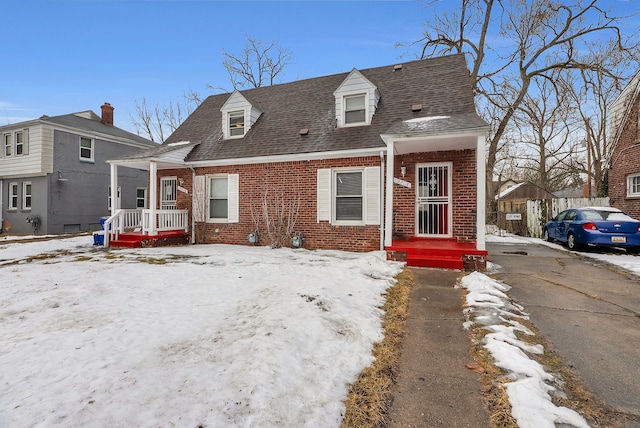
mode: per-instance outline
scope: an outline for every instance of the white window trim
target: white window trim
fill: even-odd
[[[137,187],[136,190],[136,208],[145,209],[149,208],[148,207],[148,191],[147,187]],[[140,199],[138,196],[138,190],[142,190],[144,194],[143,199],[143,205],[142,207],[138,207],[138,200]]]
[[[329,169],[317,169],[317,222],[326,221],[330,224],[350,226],[380,225],[382,204],[380,166],[371,166],[367,167],[353,167]],[[335,179],[337,172],[362,172],[363,176],[363,217],[362,221],[336,221],[335,216],[335,194],[336,190]]]
[[[353,127],[370,125],[369,106],[370,99],[370,95],[368,91],[364,92],[360,91],[356,91],[354,92],[346,93],[342,94],[342,116],[341,120],[342,124],[342,127]],[[365,119],[363,122],[347,123],[346,118],[347,111],[346,110],[346,99],[354,96],[364,96],[365,110]]]
[[[7,133],[3,134],[2,141],[2,157],[4,158],[13,157],[14,155],[13,138],[14,138],[13,133],[8,132],[10,133]],[[7,148],[11,149],[9,154],[7,154]],[[9,144],[7,144],[7,138],[9,138]]]
[[[92,138],[86,137],[80,137],[79,140],[79,153],[78,151],[80,161],[87,162],[94,162],[95,142],[96,141]],[[90,155],[92,155],[88,158],[82,156],[82,149],[83,151],[82,143],[83,139],[88,140],[89,140],[91,144],[90,151]],[[88,148],[83,148],[86,149]]]
[[[337,169],[332,169],[331,183],[332,187],[331,195],[332,207],[331,220],[332,218],[332,224],[339,225],[344,225],[361,226],[365,224],[365,208],[366,204],[365,187],[365,179],[364,168],[341,168]],[[361,220],[338,220],[336,212],[337,208],[337,184],[336,182],[338,173],[353,173],[357,172],[361,173],[361,190],[360,197],[362,198],[361,211]]]
[[[632,191],[633,183],[633,179],[636,178],[640,181],[640,173],[636,173],[638,174],[632,174],[627,176],[627,197],[640,197],[640,191],[638,192],[634,192]]]
[[[111,191],[111,187],[109,184],[108,189],[108,211],[111,212],[112,206]],[[118,207],[121,207],[121,186],[118,186],[117,193],[117,197]]]
[[[205,177],[205,220],[208,223],[223,224],[239,222],[239,174],[207,174]],[[211,180],[216,178],[227,178],[227,218],[213,218],[209,217],[210,209],[210,186]]]
[[[238,139],[242,138],[246,135],[247,131],[247,113],[245,109],[240,110],[235,110],[227,112],[227,139]],[[240,114],[240,112],[243,116],[243,133],[240,135],[232,135],[231,132],[232,127],[231,126],[231,116],[233,115]]]
[[[24,156],[28,154],[28,133],[26,129],[14,132],[14,150],[15,156]],[[18,135],[22,135],[22,142],[19,145],[18,141]],[[22,153],[18,154],[18,146],[21,146]]]
[[[18,191],[18,183],[16,182],[11,182],[9,183],[8,192],[8,205],[7,203],[8,208],[7,209],[11,211],[17,211],[18,207],[19,196]],[[14,199],[14,195],[15,197],[15,204],[13,203]],[[13,191],[11,190],[15,190],[15,192]]]
[[[33,188],[32,183],[31,181],[27,181],[22,183],[22,210],[25,211],[30,211],[32,207],[33,201]],[[31,190],[30,193],[27,193],[27,186],[31,186]],[[30,200],[29,202],[29,206],[27,208],[27,198],[28,196]]]

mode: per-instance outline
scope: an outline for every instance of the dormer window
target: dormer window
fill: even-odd
[[[239,139],[247,135],[262,113],[259,108],[244,97],[240,92],[236,90],[229,97],[220,110],[222,114],[222,130],[224,139]]]
[[[344,121],[345,125],[366,123],[366,94],[356,94],[358,95],[344,96]]]
[[[354,69],[334,92],[335,101],[336,125],[339,128],[344,127],[363,126],[370,125],[371,123],[380,99],[380,94],[376,86],[370,81],[360,72]]]
[[[229,113],[229,137],[239,136],[243,136],[245,132],[245,126],[244,111],[235,111]]]

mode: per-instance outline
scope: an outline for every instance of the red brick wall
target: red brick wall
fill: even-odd
[[[411,190],[394,183],[394,235],[399,238],[409,238],[415,234],[415,202],[416,164],[434,162],[452,162],[453,226],[452,236],[461,241],[475,240],[476,234],[476,167],[475,150],[463,150],[459,151],[433,152],[396,156],[394,177],[401,178],[401,166],[406,166],[406,173],[404,180],[413,184]]]
[[[249,244],[246,236],[256,228],[251,213],[260,211],[262,194],[267,189],[283,189],[285,195],[294,200],[300,195],[300,207],[295,230],[303,233],[305,238],[303,246],[309,249],[336,249],[350,251],[371,251],[380,249],[380,225],[354,226],[335,226],[326,221],[317,222],[317,170],[321,168],[380,166],[380,157],[366,157],[343,159],[209,167],[195,168],[197,175],[214,174],[239,174],[239,223],[206,223],[205,243]],[[414,183],[415,163],[453,161],[453,227],[454,237],[462,240],[475,239],[476,184],[475,179],[475,150],[441,152],[398,156],[395,161],[396,171],[394,175],[401,178],[400,167],[403,160],[408,169],[404,180]],[[415,185],[410,189],[394,184],[395,228],[404,231],[409,238],[414,232],[415,200]],[[190,169],[160,170],[158,176],[175,176],[183,180],[181,186],[189,190],[188,194],[178,192],[177,209],[191,209],[192,177]],[[260,244],[266,244],[262,238]]]
[[[640,197],[627,197],[627,175],[640,173],[640,145],[636,145],[640,140],[640,132],[638,126],[640,99],[638,99],[634,105],[627,121],[623,126],[623,130],[619,141],[611,155],[611,163],[609,173],[609,189],[610,205],[620,209],[626,212],[635,218],[640,218]]]

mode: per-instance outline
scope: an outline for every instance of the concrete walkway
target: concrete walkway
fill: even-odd
[[[481,384],[479,375],[466,368],[465,364],[475,362],[469,351],[471,344],[468,334],[463,328],[462,290],[453,288],[462,273],[455,271],[435,269],[412,268],[415,284],[412,292],[400,365],[400,374],[392,405],[389,412],[389,428],[401,427],[463,427],[476,428],[489,426],[489,415],[481,400]]]

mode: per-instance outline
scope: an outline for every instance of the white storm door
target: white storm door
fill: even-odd
[[[172,210],[176,209],[177,195],[177,179],[174,177],[162,177],[160,183],[160,210]]]
[[[449,161],[445,163],[438,163],[418,164],[416,174],[416,236],[423,237],[452,237],[452,165]]]

